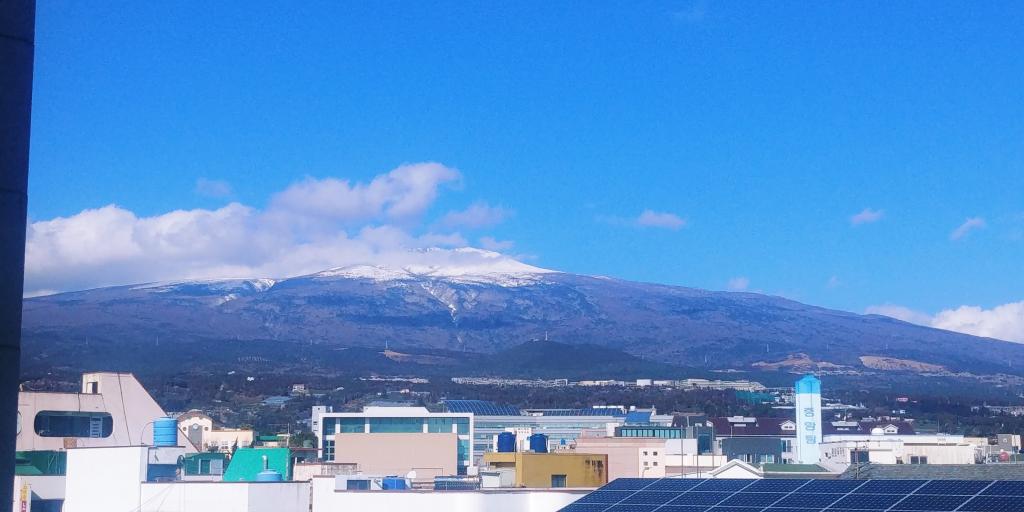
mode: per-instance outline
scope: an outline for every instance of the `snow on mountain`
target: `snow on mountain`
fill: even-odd
[[[371,265],[365,264],[340,267],[313,274],[313,277],[325,278],[330,277],[368,279],[380,282],[426,279],[433,279],[472,284],[485,284],[512,287],[542,283],[544,275],[556,273],[556,271],[529,265],[499,253],[466,247],[452,250],[431,248],[415,251],[417,263],[393,266],[389,265]]]
[[[236,291],[249,291],[262,292],[270,289],[278,282],[274,279],[264,278],[251,279],[235,278],[220,279],[178,280],[149,283],[132,286],[131,290],[146,290],[157,293],[173,291],[185,286],[201,286],[207,289],[231,292]]]

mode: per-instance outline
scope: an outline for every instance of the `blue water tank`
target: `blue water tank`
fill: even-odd
[[[177,446],[178,436],[177,422],[174,418],[164,417],[156,419],[153,423],[153,446],[162,447]]]
[[[516,434],[511,432],[502,432],[498,434],[497,443],[497,451],[503,453],[516,452]]]
[[[405,490],[408,488],[406,479],[398,477],[390,476],[392,477],[383,477],[381,485],[383,490]]]
[[[529,437],[529,446],[530,450],[536,453],[548,453],[548,439],[547,435],[543,434],[534,434]]]
[[[256,482],[279,482],[283,480],[282,474],[275,470],[267,469],[260,472],[256,475]]]

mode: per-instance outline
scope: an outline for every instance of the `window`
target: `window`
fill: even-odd
[[[928,460],[927,456],[915,456],[913,454],[910,458],[910,464],[928,464]]]
[[[643,451],[643,455],[646,456],[648,456],[648,451]]]
[[[336,418],[336,433],[365,433],[365,418]]]
[[[562,474],[552,474],[551,477],[551,488],[562,488],[566,487],[566,475]]]
[[[369,418],[370,433],[418,433],[423,432],[423,418]]]
[[[657,456],[658,454],[658,452],[654,451],[656,452],[652,452],[653,456]]]
[[[41,411],[35,416],[34,427],[36,434],[42,437],[106,438],[112,434],[113,426],[113,420],[111,415],[107,413],[95,412],[46,411]]]
[[[654,463],[653,461],[653,466],[658,466],[658,462],[656,460]]]
[[[428,433],[453,433],[453,418],[427,418]]]
[[[469,419],[464,417],[460,418],[455,418],[454,422],[456,426],[456,433],[461,435],[465,435],[469,433]]]
[[[854,464],[859,464],[866,463],[870,462],[869,452],[864,450],[851,450],[850,453],[850,462]]]
[[[347,481],[347,490],[370,490],[370,481],[365,479],[355,480],[351,479]]]

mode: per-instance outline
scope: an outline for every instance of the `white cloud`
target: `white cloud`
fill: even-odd
[[[742,291],[746,290],[749,286],[750,282],[747,277],[739,276],[730,279],[727,284],[727,288],[732,291]]]
[[[870,208],[866,208],[858,213],[851,216],[850,219],[850,223],[855,226],[863,224],[872,223],[879,221],[884,217],[884,210],[875,210]]]
[[[951,233],[949,238],[954,241],[962,239],[974,230],[981,229],[986,227],[986,221],[981,217],[973,217],[967,219]]]
[[[479,241],[480,246],[485,249],[495,251],[501,251],[511,249],[515,245],[514,241],[508,240],[504,241],[495,239],[494,237],[486,236],[480,238]]]
[[[308,178],[275,195],[271,200],[271,209],[283,213],[317,219],[346,222],[384,218],[390,220],[407,220],[423,214],[436,198],[441,185],[459,180],[461,176],[457,170],[435,163],[422,163],[401,166],[385,174],[379,175],[368,183],[352,183],[347,180],[332,178],[317,179]]]
[[[826,288],[832,289],[837,288],[843,284],[839,277],[833,274],[826,282]]]
[[[977,306],[962,306],[954,310],[945,310],[936,315],[932,320],[932,326],[948,330],[1024,343],[1024,301],[1005,304],[987,310]]]
[[[494,226],[502,222],[506,219],[511,216],[513,212],[500,206],[491,206],[484,202],[475,202],[464,210],[458,211],[450,211],[442,218],[440,222],[443,226],[450,227],[457,227],[478,228]]]
[[[673,230],[677,230],[685,226],[687,221],[676,214],[665,212],[657,212],[650,209],[646,209],[638,216],[635,222],[638,226],[645,227],[649,227],[664,228]]]
[[[922,325],[979,336],[995,338],[1024,344],[1024,301],[1000,305],[990,309],[984,309],[978,306],[961,306],[955,309],[944,310],[933,316],[901,306],[893,305],[874,306],[867,308],[866,313],[879,314]]]
[[[196,193],[205,196],[215,198],[222,198],[230,196],[233,191],[231,186],[227,181],[221,180],[214,180],[201,177],[197,180],[195,188]]]
[[[172,279],[237,277],[285,277],[319,271],[328,268],[359,263],[414,264],[426,256],[412,249],[431,247],[459,247],[467,245],[466,239],[455,230],[430,231],[422,222],[422,217],[435,201],[442,184],[460,179],[457,171],[436,163],[405,165],[376,177],[368,183],[354,183],[333,178],[317,180],[307,179],[273,195],[268,207],[262,210],[234,202],[217,209],[178,210],[143,218],[117,204],[86,210],[71,216],[32,222],[27,229],[25,289],[31,294]],[[436,259],[446,257],[444,251],[429,256]]]

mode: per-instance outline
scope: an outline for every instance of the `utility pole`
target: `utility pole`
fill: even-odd
[[[16,423],[20,359],[20,344],[26,227],[27,185],[34,52],[35,0],[0,0],[0,268],[5,269],[0,274],[0,419],[0,508],[10,507],[13,502],[13,490],[16,438]]]

